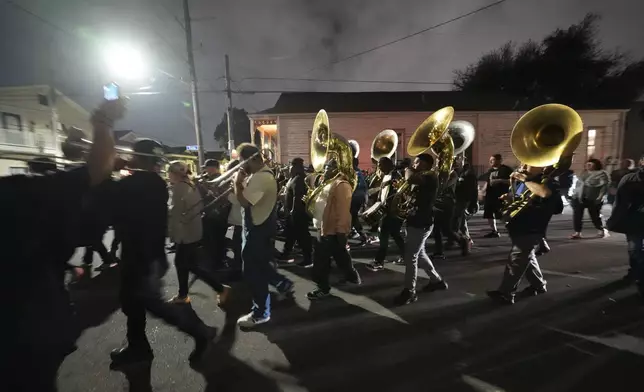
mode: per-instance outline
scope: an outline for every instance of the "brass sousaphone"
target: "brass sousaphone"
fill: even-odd
[[[343,176],[349,183],[353,189],[357,185],[356,174],[353,167],[353,152],[347,140],[341,136],[332,133],[330,129],[328,116],[325,110],[320,110],[317,115],[314,123],[311,138],[311,163],[315,171],[319,173],[323,172],[325,164],[328,160],[335,159],[338,164],[338,173],[334,178],[326,179],[314,189],[310,189],[303,199],[307,212],[310,216],[320,220],[321,217],[316,217],[316,200],[323,190],[334,182],[339,176]]]
[[[555,169],[550,172],[544,180],[558,175],[563,171],[569,169],[572,162],[573,153],[580,144],[583,131],[583,122],[579,114],[570,107],[559,104],[546,104],[535,108],[524,114],[514,126],[511,136],[511,145],[512,151],[516,158],[524,165],[546,168],[553,165]],[[509,201],[502,210],[503,220],[508,222],[523,210],[531,201],[534,196],[530,191],[520,197]],[[511,197],[514,193],[511,188]]]
[[[454,157],[454,144],[448,132],[448,127],[451,122],[454,115],[454,111],[453,107],[444,107],[431,115],[422,123],[419,126],[412,135],[408,143],[407,152],[410,156],[417,156],[432,151],[438,158],[437,170],[440,178],[445,178],[449,175]],[[407,218],[409,193],[411,186],[408,181],[404,181],[398,188],[394,198],[392,207],[399,218],[403,219]]]
[[[377,162],[382,158],[392,158],[395,154],[397,150],[399,141],[397,133],[391,129],[385,129],[376,136],[372,142],[371,149],[371,158]],[[377,200],[374,204],[369,207],[361,216],[367,225],[373,225],[377,224],[386,212],[381,201]],[[380,185],[382,181],[382,175],[378,169],[371,178],[368,184],[369,190],[369,194],[376,194],[380,192]]]

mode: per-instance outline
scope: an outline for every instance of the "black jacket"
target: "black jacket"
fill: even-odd
[[[307,187],[305,181],[305,176],[303,173],[292,178],[287,185],[286,206],[286,210],[293,214],[306,214],[305,205],[303,199],[307,192]]]
[[[609,230],[616,232],[628,234],[644,234],[644,168],[640,168],[639,171],[623,176],[618,186],[614,204],[611,216],[606,223]]]

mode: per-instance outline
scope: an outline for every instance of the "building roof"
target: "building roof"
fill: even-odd
[[[431,112],[446,106],[452,106],[458,111],[527,111],[537,106],[549,102],[537,102],[525,99],[499,94],[476,94],[457,91],[432,91],[428,92],[416,91],[390,91],[386,92],[308,92],[282,93],[273,108],[260,112],[260,114],[314,113],[324,108],[327,112]],[[577,110],[590,109],[600,109],[598,108],[584,108],[576,107]]]

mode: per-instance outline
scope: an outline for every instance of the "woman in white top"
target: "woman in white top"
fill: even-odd
[[[168,225],[170,238],[176,245],[175,263],[179,284],[179,293],[169,301],[173,303],[184,304],[191,302],[188,293],[189,286],[188,281],[190,271],[209,285],[219,294],[218,298],[220,306],[226,301],[230,287],[222,285],[206,271],[199,267],[198,251],[202,237],[202,220],[199,212],[203,209],[201,195],[190,178],[191,173],[186,164],[180,161],[176,161],[171,163],[168,169],[168,173],[172,189],[171,207]]]

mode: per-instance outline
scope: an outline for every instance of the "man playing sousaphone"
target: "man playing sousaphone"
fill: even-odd
[[[561,203],[556,177],[570,167],[573,152],[579,145],[583,128],[581,117],[572,109],[566,106],[557,104],[547,104],[533,109],[520,118],[513,130],[511,140],[513,153],[524,165],[523,172],[515,172],[511,174],[512,185],[509,193],[503,196],[505,203],[502,212],[512,244],[512,248],[502,281],[498,289],[488,292],[488,296],[495,301],[506,304],[513,304],[519,285],[524,277],[528,280],[529,286],[521,292],[521,296],[535,296],[546,292],[546,284],[535,254],[535,249],[543,240],[548,225]],[[547,171],[543,169],[555,163],[554,170]]]
[[[530,286],[522,291],[522,295],[531,296],[546,293],[546,282],[540,269],[535,253],[535,248],[539,245],[554,212],[556,199],[552,196],[558,187],[553,178],[543,179],[543,168],[530,166],[525,166],[525,172],[513,172],[510,178],[518,182],[514,196],[521,196],[526,190],[531,192],[534,196],[531,203],[524,210],[508,223],[506,227],[512,242],[512,248],[502,281],[498,289],[488,292],[488,296],[496,301],[510,304],[514,303],[515,294],[521,281],[525,276]],[[504,199],[509,196],[505,194]]]

